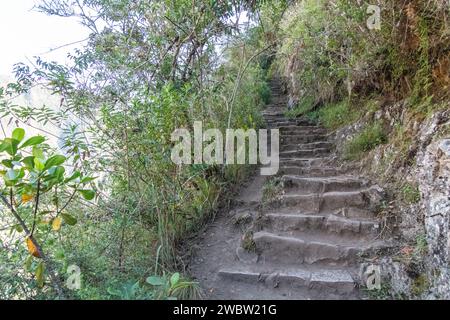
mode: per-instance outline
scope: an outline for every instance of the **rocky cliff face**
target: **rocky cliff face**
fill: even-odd
[[[383,109],[369,117],[364,117],[358,122],[335,131],[335,138],[338,143],[338,154],[342,152],[346,141],[359,132],[365,124],[375,119],[381,119],[390,133],[389,142],[368,153],[364,158],[351,164],[344,161],[344,165],[369,175],[390,191],[391,196],[382,213],[386,216],[386,229],[395,234],[399,242],[398,252],[394,252],[389,256],[381,257],[379,262],[390,283],[391,294],[396,297],[446,299],[450,298],[450,107],[444,108],[425,119],[414,119],[402,105],[397,104]],[[411,204],[403,200],[403,190],[401,186],[405,184],[417,186],[421,196]],[[394,126],[402,126],[408,134],[402,137],[395,137]],[[418,245],[418,237],[423,237],[424,242]]]
[[[428,270],[429,276],[433,281],[433,287],[431,293],[438,298],[450,299],[450,230],[449,226],[450,222],[450,139],[436,136],[440,127],[440,123],[443,119],[442,114],[436,114],[425,129],[424,139],[432,139],[430,143],[418,153],[417,160],[417,177],[421,194],[421,205],[423,209],[424,217],[424,223],[428,248]]]

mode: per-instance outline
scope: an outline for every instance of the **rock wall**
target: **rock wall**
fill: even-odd
[[[404,106],[397,104],[383,109],[373,115],[363,118],[358,122],[339,129],[333,134],[338,144],[337,154],[342,152],[344,145],[368,123],[375,119],[380,119],[384,122],[392,138],[394,124],[406,126],[412,139],[407,151],[409,166],[398,160],[400,153],[395,144],[387,143],[370,152],[361,161],[344,165],[370,176],[391,192],[391,200],[388,204],[384,214],[391,212],[395,219],[386,220],[399,241],[398,252],[391,257],[385,256],[379,261],[386,278],[390,280],[391,297],[441,299],[450,299],[450,108],[435,112],[432,116],[422,120],[411,117]],[[408,204],[401,201],[398,188],[394,181],[411,183],[418,186],[420,193],[419,203]],[[422,234],[425,236],[427,250],[419,258],[415,243],[417,237]]]
[[[450,299],[450,230],[449,226],[450,220],[450,139],[447,137],[438,137],[429,144],[418,154],[417,161],[419,187],[421,194],[421,203],[425,217],[424,221],[428,246],[428,271],[430,279],[433,281],[431,294],[437,298]],[[436,132],[439,128],[440,114],[437,114],[426,129],[427,133],[424,137],[430,136],[429,132]]]

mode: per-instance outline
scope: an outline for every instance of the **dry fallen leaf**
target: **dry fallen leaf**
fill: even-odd
[[[28,250],[32,256],[33,255],[35,257],[41,258],[37,248],[34,244],[30,237],[27,237],[26,239],[26,243]]]
[[[32,200],[34,196],[31,194],[22,194],[21,199],[22,199],[22,203],[26,203]]]
[[[61,217],[57,217],[53,219],[52,224],[52,228],[55,232],[56,231],[60,230],[62,221]]]

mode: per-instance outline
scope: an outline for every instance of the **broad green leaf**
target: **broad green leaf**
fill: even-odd
[[[34,157],[34,166],[37,170],[41,171],[44,170],[45,166],[44,161],[43,163],[43,159],[36,157]]]
[[[25,135],[25,130],[21,128],[17,128],[13,130],[12,134],[12,138],[18,141],[18,142],[22,141]]]
[[[53,166],[48,170],[50,178],[52,179],[55,178],[58,180],[60,180],[63,176],[65,172],[65,168],[62,166]]]
[[[80,189],[82,190],[77,190],[80,192],[84,199],[88,200],[92,200],[95,196],[95,191],[87,189]]]
[[[50,157],[45,163],[44,170],[51,168],[53,166],[58,166],[62,164],[66,159],[67,158],[61,155],[57,155]]]
[[[179,282],[180,278],[180,274],[177,272],[172,275],[170,279],[170,283],[172,287],[176,285]]]
[[[71,181],[76,179],[81,176],[81,173],[79,171],[75,171],[70,177],[66,178],[64,182],[67,183]]]
[[[41,159],[45,159],[44,154],[42,149],[37,147],[38,146],[34,146],[32,151],[32,155],[36,157],[37,158]]]
[[[56,178],[59,182],[63,181],[64,177],[65,169],[63,166],[58,166],[58,168],[57,166],[54,174]]]
[[[166,282],[164,278],[157,276],[149,276],[145,281],[151,285],[156,286],[161,286],[166,284]]]
[[[29,156],[24,158],[23,157],[22,162],[26,167],[31,169],[34,168],[34,156]]]
[[[66,213],[62,213],[61,216],[65,223],[67,223],[67,224],[72,226],[76,224],[77,223],[77,219],[71,215]]]
[[[12,161],[8,159],[5,159],[0,162],[4,165],[4,166],[8,168],[12,168],[13,166]]]
[[[16,180],[19,176],[19,172],[18,170],[10,169],[6,172],[5,179],[12,181]]]
[[[6,152],[12,156],[16,155],[17,151],[17,147],[20,141],[19,141],[15,139],[7,138],[5,139],[4,140],[4,144],[6,144],[5,149]]]
[[[8,149],[9,144],[4,141],[2,141],[0,145],[0,152],[2,152],[6,151],[7,147]]]
[[[20,147],[21,148],[23,148],[40,144],[46,140],[45,137],[41,136],[33,136],[24,142]]]

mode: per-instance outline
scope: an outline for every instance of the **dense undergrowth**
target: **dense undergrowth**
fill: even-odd
[[[179,242],[199,229],[227,199],[230,189],[245,178],[251,167],[195,164],[177,167],[170,159],[172,147],[171,134],[177,128],[192,128],[194,121],[202,121],[204,130],[210,128],[258,128],[261,124],[260,110],[270,97],[266,81],[267,55],[255,45],[256,38],[247,25],[238,25],[235,21],[242,11],[253,9],[244,2],[229,3],[221,2],[161,1],[157,2],[121,0],[117,1],[84,1],[80,7],[65,1],[42,1],[39,10],[50,15],[76,17],[92,32],[84,48],[73,53],[70,65],[65,66],[39,59],[33,67],[22,64],[14,66],[18,82],[10,84],[0,92],[2,116],[22,122],[29,122],[42,125],[51,124],[61,128],[58,145],[69,161],[66,170],[78,169],[97,178],[89,184],[96,194],[94,203],[75,201],[63,209],[76,219],[72,226],[65,223],[56,230],[49,226],[48,219],[53,216],[54,204],[51,198],[41,200],[48,209],[33,216],[26,213],[34,207],[16,203],[26,224],[41,225],[40,244],[49,257],[47,268],[55,269],[60,283],[55,283],[42,268],[38,257],[33,258],[23,243],[24,231],[7,226],[15,220],[2,208],[2,237],[0,298],[54,298],[58,294],[52,288],[60,286],[63,296],[78,299],[154,299],[199,297],[198,284],[190,280],[184,269],[184,261],[177,249]],[[13,97],[31,90],[37,84],[62,98],[59,106],[39,108],[16,103]],[[78,266],[81,277],[81,287],[70,291],[65,284],[73,276],[67,268],[72,265]],[[46,145],[45,149],[52,150],[57,146]],[[9,188],[2,186],[5,195]]]

